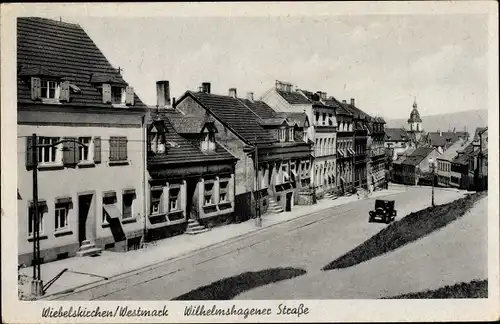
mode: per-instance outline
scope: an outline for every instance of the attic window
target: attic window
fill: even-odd
[[[55,81],[41,80],[41,98],[54,99],[58,98],[59,92],[59,82]]]
[[[102,85],[102,89],[103,103],[118,105],[134,105],[134,91],[133,87],[120,85],[114,85],[103,83]]]
[[[47,77],[43,78],[39,77],[31,77],[31,100],[40,100],[43,102],[47,101],[48,102],[69,101],[69,87],[70,85],[68,81],[62,82],[55,78],[51,78]]]
[[[201,150],[204,152],[210,152],[215,150],[215,136],[213,132],[206,132],[208,133],[204,133],[203,138],[201,144]]]

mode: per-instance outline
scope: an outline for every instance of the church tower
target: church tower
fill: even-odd
[[[414,138],[417,142],[421,140],[420,139],[423,133],[422,120],[418,111],[417,102],[416,103],[416,98],[414,98],[413,108],[410,114],[410,117],[407,121],[408,125],[408,132],[412,134]]]

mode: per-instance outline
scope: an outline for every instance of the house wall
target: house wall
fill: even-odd
[[[118,209],[122,212],[122,190],[127,189],[135,189],[136,194],[133,203],[133,218],[128,222],[119,224],[128,239],[140,237],[142,233],[144,215],[143,210],[143,161],[141,140],[143,132],[140,115],[122,115],[115,110],[112,114],[100,114],[93,117],[83,113],[41,111],[19,114],[17,131],[18,161],[18,187],[21,198],[18,202],[18,248],[19,262],[30,264],[32,256],[32,243],[28,236],[28,207],[32,198],[33,182],[31,169],[26,169],[26,137],[35,133],[39,136],[56,137],[80,137],[101,136],[101,163],[89,166],[45,168],[38,167],[38,199],[47,201],[47,209],[43,216],[43,230],[40,235],[41,257],[46,261],[55,260],[59,254],[68,253],[68,256],[73,256],[79,248],[79,234],[78,199],[80,194],[92,194],[93,196],[88,217],[86,222],[87,238],[94,241],[98,247],[104,248],[108,244],[115,243],[117,249],[126,248],[126,243],[114,241],[112,229],[103,222],[102,195],[104,191],[116,191]],[[127,165],[109,165],[110,148],[109,141],[110,136],[126,136],[128,140],[127,147]],[[68,228],[63,232],[55,232],[55,200],[60,197],[71,197],[72,204],[68,212]],[[44,122],[47,126],[35,125],[37,120]],[[94,128],[91,123],[100,123]]]
[[[385,141],[384,143],[384,147],[393,149],[393,155],[392,159],[395,160],[397,159],[398,155],[403,153],[407,150],[409,146],[407,142],[403,141]]]

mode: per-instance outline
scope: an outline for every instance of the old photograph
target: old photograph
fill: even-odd
[[[304,16],[144,16],[136,17],[76,15],[32,11],[15,18],[15,50],[17,126],[17,185],[16,219],[18,290],[19,301],[161,301],[481,299],[488,299],[488,203],[488,189],[499,184],[488,173],[489,130],[497,137],[498,128],[491,129],[489,72],[495,68],[489,57],[489,15],[472,13],[331,14]],[[195,304],[185,308],[183,315],[238,314],[243,302],[235,308]],[[302,302],[276,308],[277,313],[307,315],[309,308]],[[60,311],[56,306],[42,310],[47,318]]]

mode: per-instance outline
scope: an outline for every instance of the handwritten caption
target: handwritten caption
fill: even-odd
[[[221,308],[214,304],[212,307],[205,307],[205,305],[190,306],[186,306],[184,312],[184,316],[242,316],[245,320],[250,316],[269,316],[273,314],[273,308],[242,308],[234,306],[227,308]],[[292,307],[282,303],[280,303],[275,311],[275,315],[293,316],[300,317],[300,316],[309,314],[309,308],[302,303],[297,306]]]
[[[81,306],[73,308],[72,306],[68,309],[63,308],[62,306],[58,308],[50,307],[44,307],[42,310],[42,318],[88,318],[97,317],[101,318],[108,317],[165,317],[169,315],[166,305],[161,309],[150,309],[139,307],[133,308],[126,306],[117,306],[116,309],[104,309],[98,306],[96,308],[90,309]]]

